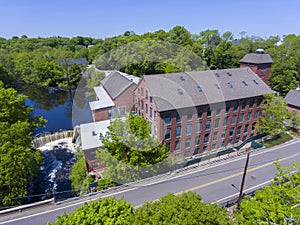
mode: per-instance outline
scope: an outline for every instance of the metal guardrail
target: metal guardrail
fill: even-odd
[[[0,215],[7,214],[12,212],[21,211],[28,208],[31,208],[43,205],[50,204],[54,204],[54,199],[52,199],[54,198],[42,201],[29,204],[19,206],[3,210],[0,211]]]

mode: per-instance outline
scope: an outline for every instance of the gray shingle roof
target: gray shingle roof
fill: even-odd
[[[300,107],[300,90],[290,90],[284,99],[284,100],[288,105],[297,106],[295,107]]]
[[[241,68],[209,71],[186,72],[170,74],[146,75],[143,78],[150,93],[159,111],[165,111],[175,109],[190,107],[227,101],[238,99],[248,98],[262,95],[266,93],[274,93],[249,67],[245,68]]]
[[[84,58],[75,58],[73,59],[69,59],[57,60],[57,63],[60,64],[60,65],[65,63],[68,66],[72,66],[70,65],[77,63],[75,64],[82,65],[80,64],[84,65],[87,65],[88,63],[86,59]]]
[[[268,54],[253,53],[249,53],[245,55],[240,61],[240,63],[245,63],[256,64],[273,63],[273,61],[270,55]]]
[[[133,82],[126,78],[124,76],[117,72],[114,72],[110,74],[101,81],[101,83],[107,92],[111,97],[113,100],[115,99],[132,84],[134,84]]]

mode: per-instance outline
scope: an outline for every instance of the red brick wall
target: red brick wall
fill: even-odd
[[[133,83],[130,87],[129,87],[120,95],[114,100],[115,106],[117,108],[121,107],[125,107],[126,114],[132,110],[133,104],[133,97],[132,93],[136,86],[137,85]]]
[[[299,116],[300,114],[300,108],[299,107],[295,107],[288,105],[287,108],[289,112],[296,111]]]
[[[246,67],[250,67],[266,84],[268,84],[268,80],[270,75],[271,64],[253,64],[241,63],[240,66],[242,68]]]

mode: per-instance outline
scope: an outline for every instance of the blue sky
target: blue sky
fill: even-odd
[[[239,32],[245,31],[248,36],[255,35],[265,38],[273,35],[300,34],[300,15],[299,11],[300,7],[300,0],[294,0],[282,1],[276,0],[208,0],[204,1],[198,0],[188,0],[182,1],[172,0],[150,0],[146,1],[140,0],[112,0],[108,1],[100,0],[53,0],[49,1],[43,0],[0,0],[0,37],[8,38],[25,34],[29,37],[39,37],[62,36],[71,37],[79,35],[100,38],[109,37],[122,34],[127,30],[131,30],[138,34],[154,31],[161,29],[168,31],[174,26],[179,25],[186,27],[191,33],[198,33],[203,30],[208,29],[217,29],[222,33],[226,31],[232,31],[236,39],[240,37]]]

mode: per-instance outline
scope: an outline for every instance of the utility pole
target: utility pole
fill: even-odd
[[[241,208],[240,207],[240,203],[243,195],[243,191],[244,187],[245,179],[247,171],[248,165],[249,160],[250,152],[248,152],[245,166],[243,175],[242,179],[242,183],[241,184],[239,196],[237,204],[237,209]]]

